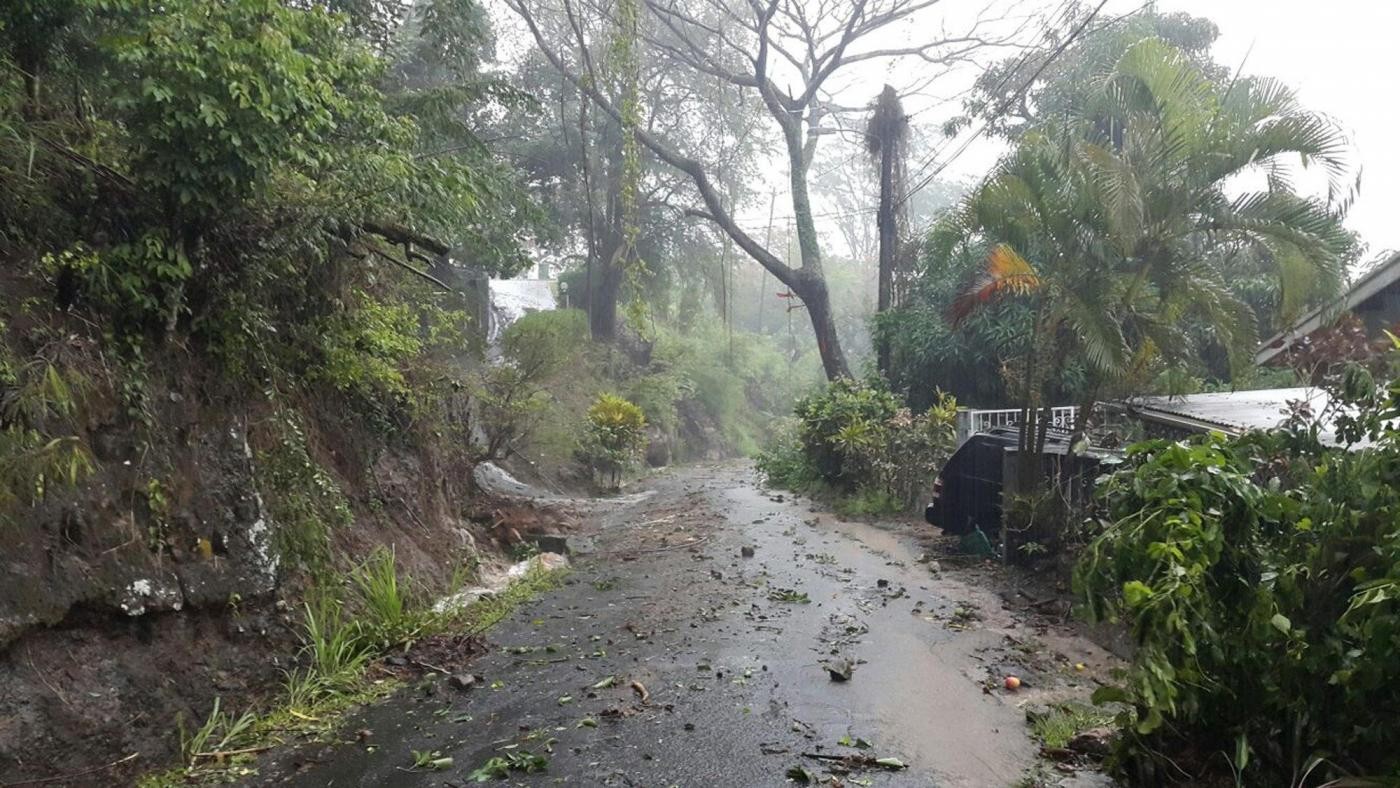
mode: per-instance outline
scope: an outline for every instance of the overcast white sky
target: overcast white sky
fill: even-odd
[[[1400,71],[1392,38],[1400,27],[1400,4],[1392,0],[1190,0],[1162,0],[1161,10],[1180,10],[1213,19],[1222,31],[1215,50],[1221,63],[1237,64],[1249,53],[1244,71],[1274,76],[1295,87],[1306,106],[1333,116],[1352,137],[1362,174],[1360,194],[1348,222],[1370,246],[1370,257],[1386,249],[1400,249],[1400,128],[1400,104],[1397,100],[1396,78]]]
[[[1215,53],[1221,63],[1234,68],[1244,61],[1244,72],[1275,77],[1294,87],[1306,106],[1334,117],[1354,142],[1353,161],[1362,168],[1361,192],[1347,222],[1370,247],[1363,259],[1370,260],[1384,250],[1400,249],[1400,91],[1396,90],[1400,67],[1392,39],[1400,27],[1400,1],[1386,0],[1159,0],[1158,7],[1163,12],[1182,11],[1212,19],[1221,30]],[[956,162],[949,172],[978,178],[996,155],[995,145],[985,145]],[[1103,12],[1105,16],[1123,14],[1141,5],[1141,0],[1112,0]]]

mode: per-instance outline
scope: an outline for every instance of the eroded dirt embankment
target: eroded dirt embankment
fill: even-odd
[[[1010,786],[1031,774],[1049,782],[1099,779],[1091,773],[1067,774],[1040,762],[1025,723],[1026,707],[1071,698],[1084,699],[1114,661],[1057,616],[1046,616],[1015,592],[1016,577],[929,558],[932,538],[920,524],[842,522],[803,502],[761,490],[744,464],[670,470],[645,483],[646,492],[586,522],[594,551],[577,559],[569,584],[515,614],[490,634],[489,651],[471,667],[483,679],[467,691],[437,680],[361,712],[346,728],[359,736],[340,745],[285,751],[264,760],[251,784],[372,786],[460,784],[490,760],[526,751],[549,762],[542,774],[510,773],[520,784],[755,786],[787,784],[789,769],[804,767],[816,778],[846,770],[845,784]],[[847,756],[897,758],[907,769],[864,768],[835,760]],[[415,751],[452,759],[443,771],[412,769]],[[833,681],[830,667],[853,666],[848,681]],[[1015,693],[1001,687],[1010,673],[1024,681]]]
[[[178,720],[197,728],[220,697],[225,710],[255,710],[277,697],[302,641],[302,599],[311,574],[281,550],[277,509],[264,464],[288,437],[275,429],[286,417],[263,409],[250,414],[236,403],[213,403],[200,394],[198,382],[185,379],[156,388],[155,431],[98,407],[83,440],[93,446],[98,470],[75,489],[51,496],[13,522],[0,523],[4,544],[0,563],[0,785],[43,779],[48,784],[119,785],[173,762],[179,745]],[[473,566],[488,573],[509,562],[507,548],[536,535],[566,528],[571,519],[566,506],[483,491],[474,483],[463,447],[430,436],[402,435],[391,442],[325,410],[320,419],[305,417],[297,444],[342,499],[349,519],[330,527],[325,551],[334,571],[342,571],[382,547],[392,547],[399,570],[424,596],[439,593]]]

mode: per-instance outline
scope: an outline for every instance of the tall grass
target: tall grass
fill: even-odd
[[[395,680],[369,681],[367,674],[372,661],[420,637],[439,632],[481,633],[511,613],[519,604],[557,585],[563,572],[537,568],[496,594],[444,614],[431,613],[424,594],[411,594],[412,578],[398,575],[394,551],[381,548],[348,573],[346,584],[314,587],[304,605],[300,667],[287,672],[283,696],[259,716],[247,712],[238,718],[222,712],[219,700],[203,725],[189,733],[181,721],[180,738],[185,765],[177,770],[149,775],[140,782],[147,788],[186,784],[190,781],[229,778],[228,768],[251,756],[248,748],[286,741],[288,733],[299,737],[329,736],[349,709],[387,695],[400,685]],[[349,608],[340,596],[341,588],[350,591]],[[466,580],[459,574],[452,584],[457,588]],[[216,752],[233,756],[227,759],[210,757]]]
[[[363,633],[358,623],[347,618],[341,601],[333,592],[315,589],[309,596],[304,608],[302,657],[306,660],[304,666],[287,671],[286,685],[287,705],[294,710],[312,708],[324,699],[347,689],[357,682],[375,652],[374,644]]]
[[[183,715],[177,719],[180,736],[180,750],[187,767],[194,768],[201,758],[224,757],[230,750],[238,748],[250,735],[257,719],[250,711],[237,717],[221,712],[221,698],[216,698],[212,710],[204,723],[193,731],[185,730]]]
[[[351,585],[356,594],[360,615],[357,622],[363,636],[381,650],[407,646],[433,628],[434,618],[428,606],[412,592],[413,582],[406,574],[401,581],[396,563],[396,554],[392,548],[380,547],[350,573]]]
[[[304,652],[310,657],[309,666],[315,673],[327,678],[359,672],[371,657],[372,645],[363,635],[360,626],[346,618],[341,601],[331,593],[321,591],[313,593],[305,605],[305,618],[303,630]]]

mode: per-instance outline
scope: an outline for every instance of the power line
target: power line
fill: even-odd
[[[1109,1],[1102,0],[1060,45],[1056,47],[1034,73],[997,107],[992,116],[1000,115],[1036,81],[1051,64],[1085,33],[1089,26]],[[990,124],[985,122],[944,161],[922,178],[901,197],[897,204],[907,202],[913,195],[927,187],[943,171],[960,156],[986,131]],[[871,208],[818,213],[812,215],[811,219],[836,219],[877,214],[877,209]],[[1027,63],[1035,53],[1029,50],[994,88],[993,93],[1001,90],[1014,74]],[[1112,19],[1095,28],[1095,33],[1138,13],[1152,5],[1153,0],[1149,0],[1135,9]],[[951,143],[952,139],[935,149],[916,174],[921,173],[936,161],[940,153]],[[1051,19],[1058,20],[1074,9],[1074,0],[1066,0]],[[769,228],[772,222],[793,222],[795,216],[770,216]],[[735,221],[739,225],[754,229],[762,228],[762,224]],[[852,157],[830,169],[835,169],[849,162]]]
[[[1083,33],[1089,23],[1106,4],[1107,0],[1099,4],[1084,22],[1051,56],[1013,96],[1018,95],[1029,87],[1058,55],[1063,52],[1072,41]],[[967,149],[973,139],[986,129],[986,124],[965,143],[942,165],[908,192],[902,199],[907,199],[930,183],[938,174]],[[1134,9],[1110,20],[1094,28],[1092,32],[1096,33],[1137,14],[1154,5],[1155,0],[1147,0]],[[923,232],[932,226],[932,220],[918,232]]]
[[[999,94],[1009,81],[1015,75],[1037,54],[1037,50],[1027,49],[1005,73],[1000,81],[990,91],[991,96]],[[1061,18],[1068,19],[1069,14],[1077,7],[1077,0],[1064,0],[1059,9],[1051,18],[1047,27],[1053,27],[1061,22]],[[935,148],[914,173],[911,177],[918,178],[932,164],[948,145],[953,144],[950,138]],[[904,195],[900,202],[906,201],[917,188]],[[965,92],[970,93],[975,89],[975,85]],[[1004,111],[1004,107],[997,112]]]
[[[1003,100],[992,114],[993,117],[1001,115],[1010,107],[1011,102],[1031,87],[1040,76],[1087,28],[1100,11],[1107,5],[1108,0],[1102,0],[1095,8],[1065,40],[1051,53],[1019,88]],[[984,123],[954,151],[952,155],[912,187],[900,198],[899,203],[903,203],[926,186],[963,153],[990,127],[990,121]]]

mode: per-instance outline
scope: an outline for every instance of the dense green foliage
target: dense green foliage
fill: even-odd
[[[84,382],[47,359],[38,358],[19,365],[0,344],[0,523],[14,509],[43,499],[52,488],[73,485],[92,471],[93,461],[87,449],[75,435],[77,426],[74,420],[79,408]]]
[[[771,422],[787,412],[794,400],[820,380],[820,369],[813,356],[794,361],[776,348],[772,340],[745,332],[734,333],[732,351],[726,334],[715,325],[696,325],[688,331],[657,321],[654,338],[642,351],[589,339],[585,315],[576,309],[527,314],[508,329],[503,340],[503,364],[488,367],[479,374],[484,388],[475,397],[481,409],[477,417],[488,438],[514,424],[514,437],[504,442],[518,458],[530,461],[546,478],[566,480],[575,475],[575,452],[584,433],[588,410],[600,394],[615,393],[640,406],[648,423],[648,462],[678,462],[754,453],[769,431]],[[540,370],[526,381],[518,380],[522,370]],[[547,363],[520,363],[523,358]]]
[[[1215,435],[1188,443],[1152,442],[1132,448],[1129,465],[1101,486],[1103,518],[1076,571],[1075,583],[1090,619],[1123,620],[1138,645],[1122,689],[1102,690],[1099,697],[1129,702],[1126,754],[1142,780],[1164,779],[1172,769],[1153,754],[1186,750],[1223,755],[1250,785],[1319,784],[1335,777],[1393,775],[1400,766],[1393,712],[1400,700],[1393,675],[1400,639],[1400,430],[1393,421],[1400,413],[1400,385],[1377,390],[1366,372],[1352,369],[1333,394],[1357,409],[1299,416],[1292,431],[1231,441]],[[1319,428],[1335,415],[1343,436],[1340,448],[1319,442]]]
[[[873,442],[874,432],[878,427],[894,417],[900,407],[899,399],[882,387],[846,379],[835,381],[820,392],[805,397],[796,404],[794,412],[800,424],[798,435],[803,449],[821,479],[830,484],[852,489],[859,483],[866,468],[862,464],[863,449]]]
[[[477,421],[485,439],[481,455],[486,459],[500,459],[510,451],[520,451],[531,436],[538,422],[551,400],[545,385],[563,370],[571,359],[585,349],[588,329],[586,316],[576,309],[530,314],[508,327],[502,338],[502,363],[485,365],[476,375],[472,393],[477,410]]]
[[[387,13],[381,4],[351,4],[335,14],[319,3],[69,0],[6,5],[0,13],[0,282],[7,296],[0,306],[0,402],[5,403],[0,469],[25,467],[25,477],[4,471],[0,508],[28,505],[92,468],[79,425],[93,417],[80,407],[115,400],[152,443],[162,428],[148,392],[191,367],[220,381],[208,393],[268,407],[279,415],[255,423],[252,441],[265,463],[260,480],[287,527],[283,547],[309,561],[329,519],[311,504],[325,486],[303,436],[285,430],[312,401],[339,403],[316,414],[384,434],[463,432],[461,370],[449,364],[467,351],[465,302],[421,275],[426,267],[449,278],[467,262],[483,273],[511,274],[526,262],[521,247],[536,218],[508,165],[474,136],[484,114],[514,112],[528,102],[480,70],[491,36],[478,6],[459,0],[420,3],[409,13]]]
[[[771,485],[799,491],[823,485],[846,497],[843,504],[854,513],[906,512],[920,506],[940,468],[954,449],[956,400],[940,393],[933,406],[916,415],[882,385],[841,379],[797,402],[794,421],[781,425],[757,461],[758,470]]]
[[[989,404],[1080,401],[1197,378],[1242,380],[1259,331],[1337,293],[1355,242],[1340,225],[1348,166],[1344,159],[1345,138],[1331,121],[1301,107],[1290,90],[1269,79],[1229,77],[1203,57],[1202,27],[1174,17],[1156,19],[1171,41],[1138,24],[1089,36],[1072,50],[1036,95],[1036,111],[1011,130],[1016,147],[963,205],[936,226],[925,244],[922,279],[908,308],[880,319],[879,326],[896,348],[895,386],[918,391],[945,384],[957,393],[989,397]],[[1323,167],[1337,199],[1326,202],[1295,194],[1289,174],[1299,164]],[[1242,192],[1233,186],[1246,172],[1259,175],[1266,188]]]

